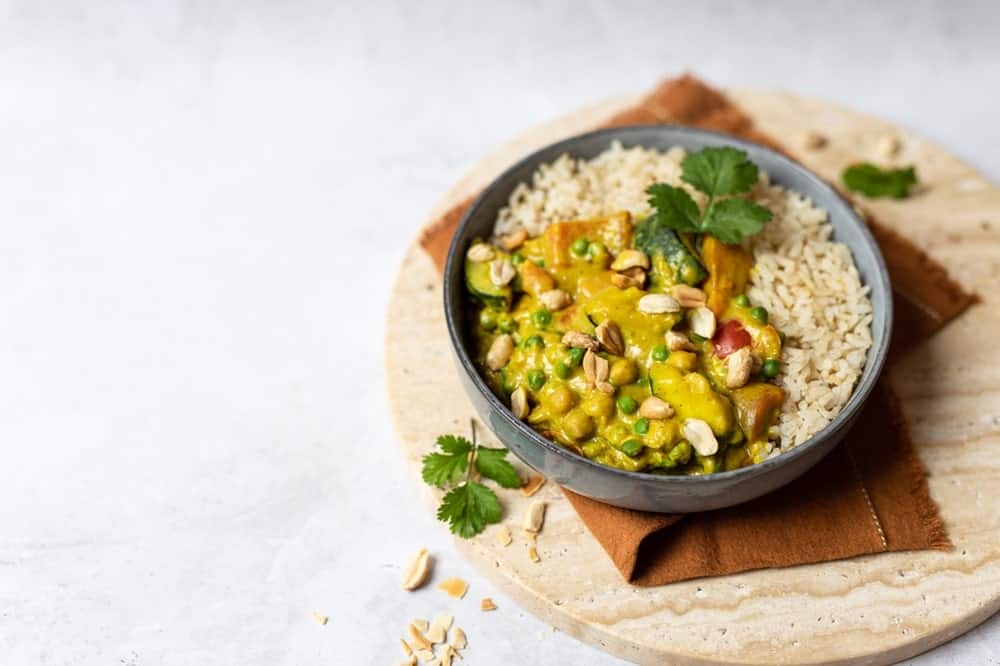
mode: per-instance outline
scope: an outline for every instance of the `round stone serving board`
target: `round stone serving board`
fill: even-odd
[[[972,628],[1000,609],[1000,367],[992,338],[1000,334],[1000,189],[941,148],[899,127],[826,102],[779,93],[735,89],[728,92],[764,130],[780,140],[811,168],[832,181],[849,161],[875,158],[875,144],[884,134],[895,134],[903,141],[899,164],[916,163],[923,186],[915,196],[903,201],[875,200],[867,204],[879,219],[908,235],[948,268],[961,283],[978,292],[984,301],[894,366],[890,375],[901,397],[913,437],[929,472],[929,483],[955,545],[954,551],[897,553],[684,582],[653,588],[636,588],[624,582],[559,490],[549,483],[533,498],[548,502],[547,518],[536,545],[542,561],[533,564],[517,522],[527,501],[517,490],[499,493],[515,541],[505,548],[496,541],[497,525],[471,541],[456,539],[457,548],[499,587],[528,610],[563,631],[614,654],[639,663],[890,663],[932,648]],[[420,460],[441,433],[466,433],[473,410],[459,385],[445,328],[439,277],[416,241],[408,250],[393,290],[386,326],[386,371],[393,419],[416,485],[432,511],[439,497],[419,480]],[[437,205],[429,220],[489,182],[501,170],[533,149],[592,127],[638,98],[618,98],[535,128],[479,162]],[[824,150],[806,151],[799,139],[809,129],[821,130],[831,141]]]

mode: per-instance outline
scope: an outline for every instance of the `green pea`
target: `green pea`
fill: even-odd
[[[707,456],[695,455],[696,461],[700,463],[704,473],[709,474],[716,473],[717,471],[721,471],[721,467],[719,458],[715,456]]]
[[[493,311],[483,309],[480,314],[480,326],[487,331],[493,331],[497,326],[497,321]]]
[[[512,266],[517,266],[524,262],[524,258],[522,254],[518,252],[516,252],[511,255],[510,259]]]
[[[780,368],[780,363],[777,359],[769,358],[764,361],[762,365],[762,375],[767,378],[773,378],[778,375]]]
[[[750,312],[751,317],[756,320],[763,324],[767,324],[769,316],[767,310],[762,307],[758,306],[751,309]]]
[[[577,238],[571,245],[571,250],[573,254],[579,257],[584,256],[587,252],[589,246],[589,242],[584,238]]]
[[[536,391],[542,388],[545,383],[546,379],[544,372],[539,369],[532,369],[527,374],[527,380],[530,388]]]
[[[743,307],[747,307],[749,304],[749,298],[744,294],[740,294],[735,298],[735,302],[737,306]]]
[[[634,423],[633,428],[636,433],[641,435],[647,433],[649,429],[649,420],[645,418],[640,418]]]
[[[516,321],[509,317],[502,317],[498,322],[497,326],[501,333],[510,333],[514,332],[517,327]]]
[[[621,396],[617,401],[617,405],[619,410],[626,414],[634,413],[638,407],[637,402],[632,398],[628,396]]]
[[[544,328],[550,324],[552,319],[552,315],[551,312],[545,309],[539,309],[532,314],[532,318],[535,325],[539,328]]]
[[[540,335],[535,334],[530,336],[524,341],[523,345],[525,348],[538,347],[544,347],[544,341]]]
[[[670,353],[665,345],[661,345],[654,347],[652,353],[652,357],[654,361],[658,362],[662,362],[666,361],[669,357]]]
[[[581,348],[570,348],[567,359],[568,364],[572,366],[580,366],[585,355],[585,350]]]
[[[640,454],[644,448],[644,446],[639,440],[633,439],[629,439],[621,444],[621,448],[622,452],[631,457],[634,457]]]
[[[588,260],[602,268],[606,268],[612,262],[612,257],[604,244],[599,242],[591,242],[587,252]]]
[[[558,362],[555,367],[555,374],[561,379],[567,379],[571,376],[572,372],[572,368],[564,362]]]
[[[685,464],[689,461],[693,451],[693,447],[686,441],[681,441],[673,447],[668,456],[668,458],[674,465],[681,464]]]
[[[501,386],[503,391],[506,395],[510,395],[516,388],[511,379],[508,375],[505,369],[501,371]]]

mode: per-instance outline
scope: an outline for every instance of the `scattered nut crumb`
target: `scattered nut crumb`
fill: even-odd
[[[455,656],[458,656],[454,649],[450,645],[445,647],[442,653],[438,659],[438,666],[452,666],[452,661]]]
[[[413,624],[408,625],[408,631],[413,648],[419,653],[420,650],[428,650],[432,647],[431,644],[419,629]]]
[[[404,570],[402,581],[402,589],[411,591],[416,589],[423,585],[427,579],[430,568],[430,559],[428,551],[424,548],[419,550],[410,560]]]
[[[317,612],[313,610],[311,614],[314,620],[321,625],[326,625],[329,620],[328,616]]]
[[[881,136],[876,145],[876,150],[877,154],[881,159],[886,160],[896,156],[901,148],[901,140],[895,135],[888,134]]]
[[[432,662],[435,658],[434,653],[429,649],[419,649],[415,651],[416,656],[423,662]]]
[[[541,530],[544,520],[545,510],[546,506],[544,502],[538,501],[533,501],[525,510],[522,518],[522,522],[521,526],[524,531],[537,534]]]
[[[509,545],[512,541],[512,536],[509,527],[503,524],[499,529],[497,533],[497,541],[500,545],[505,546]]]
[[[401,646],[405,655],[409,656],[413,656],[413,650],[410,645],[406,641],[406,640],[401,638],[400,641]]]
[[[450,645],[456,649],[461,650],[467,648],[467,638],[465,632],[460,627],[456,626],[453,631]]]
[[[418,662],[417,661],[417,657],[414,655],[410,655],[398,664],[401,666],[417,666]]]
[[[492,611],[497,609],[497,607],[490,597],[486,597],[481,600],[480,607],[482,611]]]
[[[441,627],[437,625],[431,625],[426,635],[428,641],[433,644],[438,644],[444,642],[446,638],[446,631]]]
[[[439,626],[446,631],[451,628],[454,619],[452,615],[446,614],[442,614],[435,617],[432,623],[432,626]]]
[[[454,598],[463,598],[468,588],[468,583],[460,578],[452,578],[441,582],[438,587],[450,596]]]
[[[536,563],[540,562],[540,558],[538,554],[536,546],[533,544],[529,546],[528,551],[529,557],[532,562]]]
[[[415,619],[411,622],[420,632],[425,633],[429,630],[429,623],[426,619],[419,619]]]
[[[525,387],[519,386],[512,393],[510,397],[511,403],[511,410],[515,417],[522,420],[526,418],[530,412],[527,393]]]
[[[479,262],[491,261],[495,256],[495,251],[490,245],[480,242],[470,247],[466,255],[470,261]]]
[[[521,488],[521,493],[525,496],[531,496],[537,492],[546,482],[546,478],[540,475],[532,474]]]
[[[827,136],[815,130],[809,130],[802,135],[801,142],[803,148],[810,150],[816,150],[825,147],[828,142]]]
[[[512,251],[521,247],[528,238],[529,234],[524,228],[520,228],[515,231],[500,238],[501,243],[505,250]]]

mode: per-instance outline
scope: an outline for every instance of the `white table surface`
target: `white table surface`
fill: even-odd
[[[452,611],[469,634],[468,664],[611,664],[616,661],[550,628],[517,608],[461,560],[400,460],[387,414],[381,338],[388,291],[403,253],[433,202],[478,156],[534,124],[613,94],[646,90],[662,75],[690,68],[715,83],[786,89],[833,99],[916,128],[1000,180],[998,5],[903,3],[874,10],[852,5],[805,10],[794,2],[740,9],[737,4],[570,2],[492,10],[439,3],[235,2],[217,3],[1,3],[0,10],[0,396],[4,463],[0,468],[0,664],[59,664],[389,664],[400,658],[396,638],[409,618]],[[421,545],[436,553],[440,572],[468,578],[472,590],[461,603],[432,590],[407,595],[398,589],[400,562]],[[913,662],[921,664],[1000,663],[1000,618]],[[476,610],[480,597],[492,595],[501,609],[488,615]],[[331,616],[325,627],[309,618],[313,609]]]

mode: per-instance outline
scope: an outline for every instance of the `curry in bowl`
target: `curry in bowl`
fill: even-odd
[[[513,413],[544,436],[592,460],[620,469],[669,474],[705,474],[752,465],[803,442],[828,423],[845,404],[861,371],[870,341],[871,306],[846,247],[831,240],[826,214],[801,195],[769,183],[740,150],[713,148],[689,155],[677,148],[664,152],[615,144],[589,162],[564,157],[537,170],[531,184],[519,185],[497,218],[494,237],[474,242],[466,253],[464,269],[475,362],[491,389],[509,404]]]

